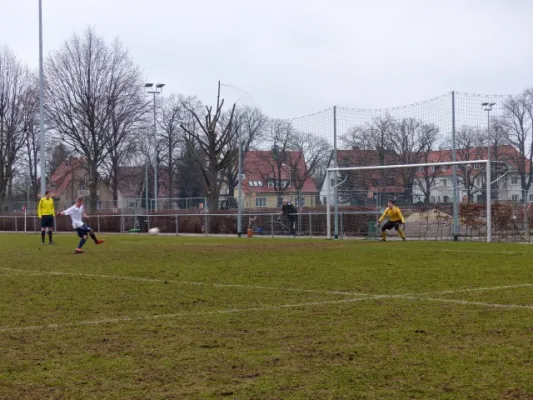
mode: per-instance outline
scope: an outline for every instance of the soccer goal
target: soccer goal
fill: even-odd
[[[326,173],[324,198],[327,212],[327,238],[361,237],[366,238],[379,237],[378,219],[387,206],[388,201],[392,200],[401,210],[405,219],[405,228],[408,239],[429,240],[471,240],[492,241],[491,209],[493,197],[490,186],[496,183],[491,181],[491,162],[487,160],[467,160],[469,161],[439,162],[397,165],[345,166],[328,168]]]

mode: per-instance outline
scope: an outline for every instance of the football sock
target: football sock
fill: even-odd
[[[52,231],[48,231],[49,241],[51,244],[52,242]]]
[[[41,231],[41,237],[43,244],[45,240],[45,235],[46,235],[45,231]]]
[[[382,240],[386,240],[386,233],[387,232],[383,231],[381,233]]]
[[[401,239],[405,239],[405,235],[404,233],[400,228],[398,231],[399,235],[403,238]]]
[[[92,239],[95,243],[97,243],[97,239],[95,234],[92,232],[89,233],[89,234]]]
[[[84,245],[86,241],[86,239],[82,238],[79,243],[79,244],[78,248],[81,249],[82,249],[82,248]]]

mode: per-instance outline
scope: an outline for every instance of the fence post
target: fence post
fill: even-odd
[[[343,212],[341,212],[339,213],[340,223],[340,233],[339,238],[340,236],[343,240],[345,238],[344,233],[344,223]]]
[[[208,236],[208,215],[209,214],[205,213],[204,226],[205,236]]]
[[[121,215],[121,223],[120,230],[121,228],[120,232],[123,233],[124,231],[124,217],[125,216]]]
[[[18,220],[16,216],[14,217],[15,221],[15,231],[18,232]]]
[[[179,234],[179,217],[176,213],[175,219],[176,231],[176,236],[180,235]]]
[[[309,219],[309,237],[312,238],[312,216],[311,212],[308,213]]]
[[[100,219],[98,214],[97,216],[97,229],[100,234]]]
[[[274,235],[274,218],[273,214],[270,214],[271,220],[271,236],[273,239]]]

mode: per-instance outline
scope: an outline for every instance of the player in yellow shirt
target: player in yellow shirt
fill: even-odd
[[[405,234],[402,229],[400,225],[405,224],[405,220],[403,216],[399,207],[395,206],[395,202],[391,200],[388,202],[388,206],[379,220],[378,223],[381,223],[388,216],[388,221],[383,225],[381,229],[381,233],[382,241],[386,241],[386,237],[387,235],[386,230],[390,230],[394,229],[398,231],[399,234],[402,238],[402,240],[406,240]]]
[[[42,244],[44,244],[46,235],[45,231],[47,231],[49,239],[49,244],[53,244],[52,235],[54,224],[55,214],[54,201],[49,190],[45,192],[45,197],[40,200],[38,207],[38,216],[41,221],[41,238]]]

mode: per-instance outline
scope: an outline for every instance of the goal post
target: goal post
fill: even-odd
[[[460,202],[456,170],[458,166],[484,166],[485,172],[484,185],[486,206],[485,210],[486,238],[487,243],[492,241],[492,234],[491,207],[492,203],[491,194],[491,162],[488,160],[469,160],[465,161],[451,161],[426,163],[391,165],[357,166],[339,167],[331,167],[326,170],[325,188],[326,192],[327,236],[328,240],[332,238],[332,205],[335,211],[333,216],[336,223],[339,219],[339,214],[338,210],[339,200],[339,196],[333,194],[338,192],[338,187],[342,185],[346,179],[338,179],[339,175],[343,173],[362,171],[397,170],[406,169],[419,169],[452,166],[454,171],[452,183],[453,187],[453,223],[452,228],[454,237],[458,236],[460,231],[459,216],[459,206]],[[337,230],[335,233],[335,239],[338,239]],[[357,189],[364,190],[369,190],[363,187]]]

